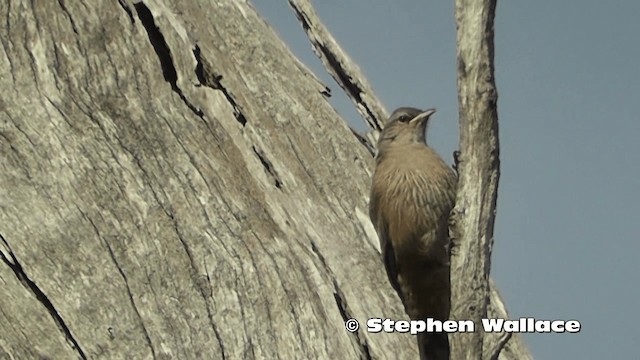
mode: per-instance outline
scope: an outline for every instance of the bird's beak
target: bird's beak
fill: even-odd
[[[416,116],[411,120],[410,121],[411,124],[417,124],[425,122],[429,119],[430,116],[436,112],[436,108],[431,108],[422,112]]]

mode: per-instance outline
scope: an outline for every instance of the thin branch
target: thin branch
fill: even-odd
[[[371,87],[359,68],[342,49],[319,19],[309,0],[288,0],[291,6],[313,46],[314,51],[321,60],[327,70],[354,103],[358,111],[371,129],[381,130],[388,114],[381,102],[375,95]],[[374,138],[366,136],[371,142]]]
[[[489,282],[490,262],[496,206],[499,174],[499,155],[497,101],[497,93],[494,77],[494,20],[496,0],[455,0],[455,11],[457,34],[458,88],[460,127],[460,142],[459,187],[452,220],[451,234],[454,241],[454,255],[452,259],[452,319],[475,321],[477,332],[454,334],[451,338],[451,359],[482,359],[484,334],[481,330],[481,319],[486,318],[490,292]]]

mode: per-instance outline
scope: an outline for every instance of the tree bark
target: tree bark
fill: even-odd
[[[201,1],[181,2],[165,1],[21,2],[2,2],[2,69],[0,197],[1,255],[0,352],[18,358],[304,358],[415,357],[411,335],[382,336],[361,330],[353,334],[344,330],[344,319],[354,317],[364,324],[369,316],[401,318],[402,311],[380,265],[372,228],[366,215],[371,158],[323,96],[326,88],[295,58],[248,3],[239,1]]]

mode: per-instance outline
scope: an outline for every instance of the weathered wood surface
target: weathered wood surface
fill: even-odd
[[[0,2],[4,26],[0,27],[0,81],[3,89],[0,99],[0,265],[0,357],[31,358],[337,358],[409,358],[417,356],[412,336],[346,332],[343,318],[354,317],[362,323],[371,316],[404,318],[400,303],[387,281],[379,257],[374,233],[366,214],[371,157],[324,98],[325,87],[294,57],[248,3],[241,1],[145,1],[136,5],[128,1],[11,1]]]
[[[499,153],[497,103],[497,92],[494,79],[493,54],[493,26],[496,0],[477,1],[457,0],[455,6],[457,35],[458,89],[460,127],[459,188],[453,215],[452,237],[454,241],[454,255],[452,259],[452,273],[457,274],[452,279],[452,319],[473,320],[480,329],[481,319],[487,317],[489,301],[489,277],[499,174]],[[479,331],[452,337],[451,348],[453,358],[483,359],[483,333]]]

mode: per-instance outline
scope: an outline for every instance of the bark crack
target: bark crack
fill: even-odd
[[[202,57],[201,51],[200,47],[196,44],[193,51],[197,64],[195,70],[196,77],[200,83],[199,85],[208,87],[212,89],[221,91],[230,105],[232,106],[236,120],[244,127],[247,122],[247,120],[241,109],[228,89],[224,87],[221,83],[223,76],[213,71],[213,68],[206,59]]]
[[[58,2],[63,11],[67,16],[70,22],[73,32],[77,35],[79,35],[78,29],[70,13],[66,7],[64,0],[58,0]]]
[[[172,90],[176,93],[189,109],[198,117],[203,118],[204,114],[202,110],[195,106],[184,94],[184,93],[177,84],[178,76],[172,56],[171,51],[160,29],[156,24],[151,11],[142,1],[134,4],[138,16],[148,35],[151,44],[155,51],[160,63],[164,78],[170,85]]]
[[[132,25],[135,24],[135,19],[133,15],[133,13],[131,9],[127,3],[126,0],[118,0],[119,5],[120,5],[127,14],[129,18]]]
[[[342,291],[331,269],[326,262],[326,260],[319,250],[315,241],[310,239],[311,249],[317,257],[325,270],[331,277],[334,288],[334,298],[339,311],[344,321],[354,318],[347,304],[346,297]],[[357,341],[357,344],[364,359],[371,360],[372,358],[367,340],[360,335],[360,330],[352,333]]]
[[[82,54],[88,69],[91,69],[91,65],[88,61],[88,57],[86,51],[86,49],[82,46],[81,39],[77,25],[74,20],[65,4],[64,0],[58,0],[58,3],[68,19],[71,26],[72,30],[76,36],[75,37],[75,41],[77,45],[79,50]],[[52,43],[57,43],[57,40],[52,33]],[[35,16],[35,10],[34,12],[34,18]],[[87,80],[85,77],[85,83]],[[88,84],[84,84],[87,86],[88,88]]]
[[[255,146],[251,146],[254,152],[260,161],[265,170],[274,180],[274,184],[276,188],[281,189],[283,185],[279,175],[275,169],[273,165],[270,160],[268,160],[264,151],[259,149]]]
[[[0,258],[14,273],[16,277],[24,287],[30,291],[36,298],[47,310],[58,327],[72,347],[77,352],[81,359],[88,359],[78,342],[74,337],[70,329],[51,301],[47,296],[27,274],[13,252],[9,244],[1,233],[0,235],[0,239],[4,243],[7,253],[0,251]]]
[[[372,157],[375,157],[376,151],[376,146],[372,145],[370,140],[365,136],[361,134],[352,128],[350,126],[350,129],[353,135],[354,135],[361,145],[365,146],[365,147],[369,153]]]

